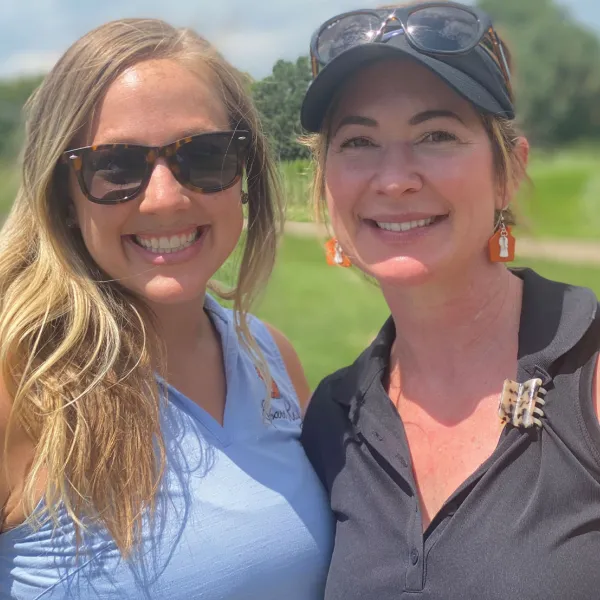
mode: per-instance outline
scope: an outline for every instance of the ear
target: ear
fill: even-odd
[[[523,136],[519,136],[516,140],[515,147],[515,151],[522,165],[524,170],[527,168],[529,162],[530,146],[527,138]]]

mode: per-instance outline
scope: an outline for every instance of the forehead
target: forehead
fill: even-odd
[[[477,114],[473,106],[428,69],[409,59],[398,58],[376,62],[361,69],[346,82],[341,90],[338,102],[333,112],[333,123],[348,114],[362,114],[390,110],[396,113],[410,112],[411,115],[423,110],[440,109],[450,110],[466,118],[476,118]]]
[[[230,128],[228,115],[221,93],[209,73],[196,73],[174,61],[166,60],[151,60],[134,65],[122,73],[109,87],[96,110],[89,136],[89,143],[129,142],[150,145],[162,145],[191,133]]]

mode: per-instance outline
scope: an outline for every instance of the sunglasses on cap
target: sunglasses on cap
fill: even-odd
[[[313,78],[317,76],[321,68],[345,51],[359,45],[371,43],[384,43],[398,35],[405,35],[409,44],[420,53],[435,55],[453,55],[467,53],[479,45],[492,57],[502,72],[508,92],[512,97],[512,91],[510,70],[501,41],[494,29],[489,16],[478,9],[451,2],[428,2],[404,7],[369,10],[357,10],[341,14],[325,22],[315,33],[311,41],[311,62]]]
[[[133,200],[142,193],[149,183],[157,159],[163,157],[177,181],[190,190],[207,194],[223,191],[234,185],[242,175],[244,161],[250,140],[250,132],[237,130],[205,133],[186,137],[161,147],[152,147],[122,143],[89,146],[65,151],[61,160],[73,169],[82,192],[90,201],[101,204],[116,204]]]

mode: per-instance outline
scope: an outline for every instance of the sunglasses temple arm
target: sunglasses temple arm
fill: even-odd
[[[503,45],[495,31],[491,26],[490,28],[490,37],[500,59],[499,63],[506,81],[507,85],[509,91],[511,96],[513,95],[512,84],[512,78],[509,66],[504,51]]]
[[[319,63],[314,53],[311,48],[310,54],[312,75],[314,79],[318,75],[319,69]]]

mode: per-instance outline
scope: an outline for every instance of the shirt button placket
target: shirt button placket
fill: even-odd
[[[413,548],[410,553],[411,562],[413,565],[417,565],[419,561],[419,552],[417,548]]]
[[[424,572],[423,553],[416,545],[409,549],[408,556],[408,567],[406,573],[406,591],[422,591],[424,584]]]

